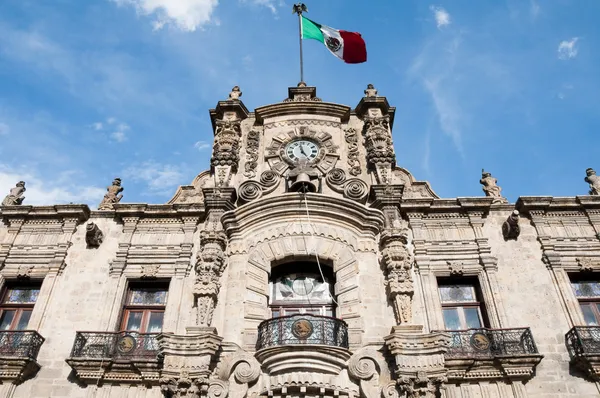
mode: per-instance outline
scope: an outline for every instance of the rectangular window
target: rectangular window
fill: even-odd
[[[591,326],[596,326],[600,325],[600,278],[598,275],[594,275],[588,279],[577,279],[573,278],[571,283],[573,291],[578,300],[586,325]]]
[[[27,329],[33,308],[38,297],[40,289],[40,284],[14,284],[8,283],[0,294],[0,330],[23,330]]]
[[[485,327],[486,323],[484,320],[485,310],[482,302],[478,284],[476,279],[465,278],[467,279],[438,279],[438,287],[440,299],[442,307],[442,313],[446,330],[462,330]]]
[[[141,333],[160,333],[162,330],[165,308],[168,294],[168,285],[163,283],[157,284],[158,283],[145,284],[131,283],[128,289],[123,310],[121,329],[127,331],[133,331]]]

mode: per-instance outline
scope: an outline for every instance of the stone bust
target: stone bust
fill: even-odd
[[[373,84],[368,84],[367,89],[364,90],[364,93],[366,97],[377,97],[377,93],[379,92],[375,88]]]
[[[586,176],[584,179],[589,185],[590,189],[589,194],[592,195],[600,195],[600,177],[596,175],[595,169],[589,168],[587,169],[586,170]]]
[[[239,100],[242,95],[242,90],[241,92],[239,85],[238,87],[237,85],[233,87],[229,95],[229,100]]]
[[[23,195],[26,190],[24,181],[19,181],[14,188],[11,189],[9,194],[6,196],[2,202],[2,206],[8,206],[21,205],[25,198]]]

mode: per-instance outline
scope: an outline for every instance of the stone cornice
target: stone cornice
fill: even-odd
[[[42,206],[26,206],[22,205],[16,206],[6,206],[0,207],[0,214],[3,219],[33,219],[37,218],[42,219],[77,219],[80,223],[88,219],[90,215],[90,210],[87,205],[79,204],[64,204],[66,205]]]
[[[394,119],[395,113],[396,108],[390,106],[388,102],[386,97],[380,96],[375,97],[363,97],[355,108],[354,112],[358,117],[362,119],[366,114],[369,108],[379,108],[384,116],[389,115],[390,121],[390,129],[393,128]]]
[[[447,199],[419,198],[411,199],[403,199],[400,207],[403,212],[416,213],[414,212],[427,213],[460,213],[467,214],[473,212],[487,213],[491,210],[496,209],[496,205],[492,205],[493,198],[487,197],[457,197],[459,198]]]
[[[333,117],[339,118],[341,122],[345,122],[349,120],[350,112],[350,107],[343,105],[324,102],[303,101],[299,102],[285,102],[263,106],[255,109],[256,124],[262,125],[265,119],[281,116],[305,114]]]
[[[306,211],[303,196],[297,193],[288,193],[278,196],[266,198],[251,202],[231,211],[226,212],[223,216],[222,221],[227,232],[230,237],[260,225],[272,224],[273,220],[285,218],[297,220],[301,217],[306,219]],[[317,194],[307,193],[306,198],[312,223],[332,220],[339,226],[350,226],[356,231],[369,232],[373,235],[377,235],[383,227],[384,219],[381,211],[367,207],[353,201]]]
[[[126,203],[114,204],[115,210],[113,211],[96,211],[91,214],[105,217],[112,213],[119,218],[130,217],[150,218],[154,217],[158,218],[167,217],[183,217],[196,216],[202,218],[205,212],[204,206],[200,206],[180,204],[160,204]]]
[[[525,212],[540,211],[548,212],[560,210],[565,210],[580,211],[590,209],[600,209],[600,196],[587,196],[563,197],[541,196],[523,196],[518,199],[516,203],[516,206],[519,211],[523,213]]]
[[[214,132],[216,129],[216,119],[222,119],[225,112],[235,112],[238,118],[239,119],[243,120],[249,117],[250,114],[248,110],[245,106],[242,101],[238,100],[227,100],[223,101],[219,101],[215,109],[210,109],[209,111],[213,129]]]

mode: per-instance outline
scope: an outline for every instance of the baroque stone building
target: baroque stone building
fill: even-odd
[[[301,83],[282,102],[247,111],[238,86],[210,112],[215,138],[209,170],[200,173],[189,185],[181,186],[167,204],[122,203],[121,179],[115,179],[96,212],[83,205],[28,206],[24,200],[25,182],[19,182],[1,204],[0,245],[0,397],[156,398],[160,397],[269,398],[532,397],[599,397],[600,385],[600,212],[599,179],[591,169],[586,172],[591,195],[567,197],[520,197],[516,203],[507,203],[493,175],[483,170],[481,182],[485,196],[442,199],[428,185],[397,164],[392,139],[395,108],[370,85],[354,108],[319,100],[315,88]]]

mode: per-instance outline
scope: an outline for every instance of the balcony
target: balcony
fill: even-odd
[[[257,350],[274,346],[303,344],[318,345],[325,345],[337,347],[348,348],[348,335],[347,324],[342,320],[329,317],[304,314],[298,314],[294,315],[274,318],[261,322],[258,328],[258,333]]]
[[[0,368],[0,382],[10,381],[17,384],[33,376],[38,371],[40,367],[36,360],[44,338],[35,331],[0,331],[0,363],[4,364]]]
[[[574,326],[565,336],[565,341],[571,360],[571,364],[575,367],[585,372],[588,377],[595,381],[600,381],[600,327],[596,326]]]
[[[446,366],[449,370],[449,378],[457,379],[490,378],[497,378],[508,377],[512,379],[526,379],[533,376],[536,367],[543,357],[538,353],[530,328],[496,329],[479,328],[459,331],[446,331],[450,336],[450,344],[445,355]]]
[[[134,332],[77,332],[70,357],[66,360],[81,380],[95,382],[99,379],[114,381],[157,381],[162,362],[158,355],[158,333],[142,334]]]
[[[305,314],[294,315],[275,318],[261,322],[258,327],[257,351],[256,357],[268,374],[279,374],[294,380],[296,370],[300,367],[307,369],[317,370],[320,375],[314,377],[326,377],[322,375],[338,375],[345,366],[351,356],[348,339],[348,328],[346,322],[335,318]]]

